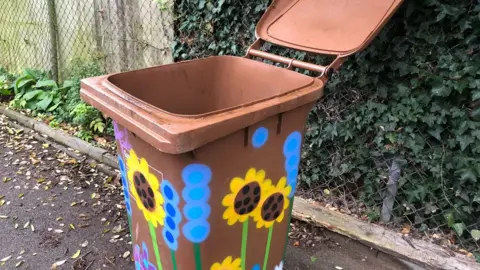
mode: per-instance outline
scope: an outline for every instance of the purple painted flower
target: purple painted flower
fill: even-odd
[[[142,246],[141,250],[139,245],[135,245],[134,251],[135,269],[138,270],[156,270],[156,268],[148,259],[149,257],[148,252],[148,248],[144,241],[143,243],[142,241]]]
[[[119,141],[120,147],[122,152],[128,152],[131,148],[132,150],[131,144],[129,143],[127,130],[126,128],[120,129],[118,125],[115,121],[112,121],[114,128],[115,139]]]

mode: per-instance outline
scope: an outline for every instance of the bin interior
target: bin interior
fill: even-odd
[[[244,58],[227,56],[206,58],[116,74],[108,77],[108,81],[121,90],[145,102],[169,113],[187,116],[198,116],[242,106],[285,94],[312,84],[316,79],[299,73],[260,62]]]

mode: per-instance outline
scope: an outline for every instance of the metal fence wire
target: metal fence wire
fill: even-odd
[[[106,73],[126,71],[170,63],[174,61],[172,46],[176,38],[189,46],[191,53],[200,53],[195,48],[198,40],[192,39],[187,35],[176,36],[176,29],[183,27],[176,23],[179,19],[173,10],[176,5],[165,5],[164,1],[138,0],[1,0],[0,4],[0,66],[11,72],[19,72],[25,68],[35,68],[50,71],[53,77],[61,80],[68,76],[68,71],[73,60],[98,61]],[[313,181],[320,183],[309,189],[304,188],[299,192],[302,196],[318,199],[328,207],[363,220],[383,225],[393,230],[445,246],[467,254],[480,253],[479,243],[469,234],[472,230],[480,228],[480,219],[465,225],[461,228],[452,229],[447,213],[442,210],[445,205],[452,205],[452,199],[459,195],[451,188],[445,187],[439,193],[427,189],[423,191],[431,200],[419,208],[399,200],[395,194],[407,194],[412,190],[404,188],[425,180],[424,172],[416,165],[408,160],[400,160],[395,156],[379,156],[372,160],[368,173],[351,167],[353,177],[346,179],[340,172],[319,173]],[[321,126],[326,126],[330,122],[342,120],[342,112],[353,106],[366,103],[368,101],[359,90],[345,88],[342,92],[328,93],[310,117]],[[349,158],[342,147],[336,144],[327,144],[321,147],[322,166],[333,168],[343,168],[337,164],[349,164]],[[375,185],[363,183],[365,177],[378,179]],[[316,160],[311,158],[304,161],[303,167],[313,166]],[[257,12],[260,14],[268,1],[264,1]],[[251,22],[244,22],[243,28],[249,29]],[[462,236],[458,236],[458,230],[466,231]],[[243,46],[251,43],[246,37]],[[310,126],[308,132],[320,127]],[[240,53],[244,48],[232,48]],[[212,29],[205,27],[205,31],[214,31],[211,25]],[[214,43],[221,47],[221,42]]]

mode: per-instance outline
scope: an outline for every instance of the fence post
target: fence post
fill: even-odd
[[[57,18],[55,4],[55,0],[46,0],[48,6],[49,28],[51,45],[50,49],[51,57],[51,61],[52,69],[51,67],[52,75],[54,80],[57,81],[59,80],[58,67],[58,54],[57,27]]]

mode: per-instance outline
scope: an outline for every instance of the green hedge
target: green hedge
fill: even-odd
[[[366,50],[351,57],[329,81],[326,90],[326,96],[314,109],[309,118],[301,178],[306,186],[314,185],[329,189],[340,187],[362,199],[372,210],[370,218],[378,217],[388,174],[388,168],[395,159],[401,166],[401,176],[396,200],[395,215],[407,218],[420,229],[433,228],[446,224],[466,239],[471,239],[470,232],[480,226],[477,218],[480,214],[480,105],[480,3],[476,1],[407,0],[380,34]],[[243,55],[247,46],[254,40],[255,25],[270,1],[249,1],[227,0],[214,1],[196,0],[177,0],[174,8],[177,14],[174,56],[178,60],[225,54]],[[275,52],[306,61],[319,62],[321,58],[298,52],[294,53],[274,48]]]

